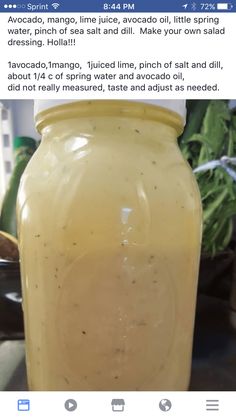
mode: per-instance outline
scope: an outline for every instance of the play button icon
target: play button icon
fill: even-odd
[[[72,412],[76,410],[77,408],[77,402],[73,399],[68,399],[67,401],[66,399],[65,406],[64,404],[66,410],[70,412]]]

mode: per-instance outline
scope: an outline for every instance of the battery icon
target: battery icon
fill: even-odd
[[[231,10],[233,8],[233,4],[231,3],[217,3],[217,10]]]

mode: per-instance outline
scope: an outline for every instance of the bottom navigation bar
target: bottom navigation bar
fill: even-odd
[[[224,392],[220,393],[202,392],[140,392],[135,392],[0,392],[0,415],[5,419],[15,419],[24,418],[42,419],[43,415],[60,419],[71,417],[75,417],[87,419],[96,418],[119,418],[142,419],[146,417],[149,419],[155,418],[170,417],[186,419],[191,415],[191,419],[207,418],[211,417],[220,418],[235,419],[234,412],[234,403],[236,392]]]

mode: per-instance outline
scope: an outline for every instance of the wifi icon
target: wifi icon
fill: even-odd
[[[58,3],[52,3],[52,7],[56,10],[58,7],[59,9],[60,4]]]

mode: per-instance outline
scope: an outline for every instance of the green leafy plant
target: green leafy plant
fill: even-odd
[[[186,128],[184,133],[180,138],[180,147],[184,156],[188,161],[192,168],[195,169],[207,162],[214,160],[220,160],[223,156],[236,157],[236,117],[233,110],[229,109],[227,100],[200,101],[187,101],[187,105],[188,115]],[[202,248],[203,252],[213,255],[227,248],[231,240],[233,228],[233,216],[236,215],[236,181],[220,166],[211,170],[195,173],[202,199],[203,211],[203,239]]]

